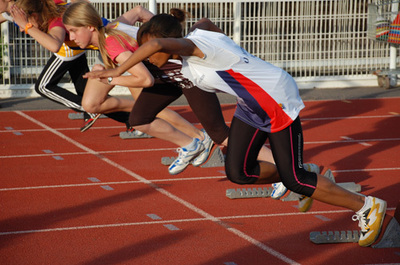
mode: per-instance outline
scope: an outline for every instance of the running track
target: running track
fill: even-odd
[[[352,222],[352,211],[316,202],[309,213],[298,213],[295,202],[286,202],[263,198],[230,200],[225,195],[227,189],[248,187],[235,185],[226,180],[223,167],[205,168],[190,167],[176,177],[168,174],[167,167],[161,164],[161,157],[176,155],[173,144],[156,139],[121,140],[118,135],[124,127],[110,119],[99,119],[91,129],[84,133],[78,131],[83,121],[67,119],[68,110],[18,111],[0,112],[0,264],[174,264],[207,265],[296,264],[400,264],[400,248],[377,249],[360,247],[355,243],[316,245],[309,240],[310,231],[358,230],[357,222]],[[388,213],[392,215],[400,197],[400,98],[341,101],[307,101],[302,117],[305,140],[305,160],[331,169],[338,182],[355,182],[362,185],[362,193],[385,199],[388,203]],[[185,105],[172,108],[199,127],[196,119]],[[226,120],[230,122],[234,109],[234,105],[222,105]]]

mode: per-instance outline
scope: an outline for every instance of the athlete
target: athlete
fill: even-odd
[[[130,111],[134,105],[132,100],[123,100],[108,96],[109,91],[116,85],[125,86],[129,88],[135,100],[143,94],[141,90],[155,94],[145,105],[146,109],[144,113],[131,115],[130,124],[136,128],[135,120],[140,119],[150,109],[157,108],[157,119],[154,119],[151,130],[145,130],[148,134],[171,142],[179,146],[178,151],[179,155],[169,167],[169,174],[177,174],[182,172],[191,162],[195,167],[205,162],[211,150],[212,141],[205,132],[198,129],[184,119],[180,115],[168,108],[159,108],[157,95],[165,93],[157,87],[153,87],[154,79],[146,67],[141,63],[129,69],[127,75],[111,79],[96,80],[92,79],[88,81],[83,98],[83,105],[85,110],[100,113],[106,113],[112,111]],[[98,47],[106,68],[113,68],[122,63],[139,47],[135,39],[137,28],[120,23],[108,24],[105,28],[100,16],[92,4],[85,2],[78,2],[71,5],[64,13],[63,21],[72,39],[82,48],[90,46]],[[95,69],[104,69],[103,65],[96,65]],[[158,93],[154,93],[157,89]]]
[[[79,112],[84,112],[85,116],[85,122],[81,129],[82,132],[90,128],[100,115],[95,113],[87,113],[82,106],[81,102],[87,79],[82,78],[83,74],[89,71],[85,51],[80,49],[72,49],[78,45],[69,40],[68,34],[62,22],[62,15],[66,8],[65,1],[53,0],[18,0],[10,8],[10,13],[14,22],[19,26],[21,30],[28,34],[46,49],[53,53],[42,71],[35,84],[35,91],[42,96],[65,106]],[[68,71],[77,93],[71,92],[58,85],[61,79]],[[128,122],[129,112],[108,113],[109,117],[125,124]]]
[[[359,246],[368,246],[373,244],[379,235],[386,210],[386,202],[378,198],[347,191],[321,175],[305,170],[303,164],[303,134],[299,114],[304,105],[299,95],[298,87],[292,77],[283,70],[250,54],[222,33],[197,29],[184,38],[178,38],[171,36],[159,39],[156,33],[137,36],[141,47],[118,68],[106,71],[94,72],[86,76],[93,78],[119,76],[132,66],[148,58],[170,54],[182,58],[182,73],[201,89],[212,92],[220,91],[236,96],[238,101],[236,110],[230,129],[225,167],[227,176],[232,182],[240,184],[253,184],[259,179],[264,179],[270,183],[277,182],[275,177],[264,173],[265,163],[256,159],[261,147],[268,138],[281,180],[288,189],[295,192],[332,205],[339,206],[356,211],[353,220],[358,220],[361,231]],[[158,14],[142,26],[154,28],[154,32],[163,33],[172,28],[179,28],[182,21],[179,15]],[[212,23],[207,18],[200,21],[206,25]]]

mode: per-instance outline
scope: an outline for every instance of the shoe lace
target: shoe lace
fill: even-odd
[[[176,151],[178,152],[178,156],[176,160],[177,162],[182,160],[183,157],[185,152],[182,148],[177,148]]]
[[[363,231],[367,230],[365,229],[367,225],[366,222],[366,217],[362,214],[355,214],[352,216],[352,220],[355,221],[359,221],[359,222],[358,226],[360,227],[362,231]]]

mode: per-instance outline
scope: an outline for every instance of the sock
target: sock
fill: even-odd
[[[365,201],[363,207],[356,213],[358,214],[364,212],[368,207],[369,209],[369,202],[370,198],[367,196],[365,196]]]
[[[194,138],[192,142],[189,144],[183,147],[183,149],[190,150],[194,150],[197,146],[197,141],[200,141],[196,138]]]

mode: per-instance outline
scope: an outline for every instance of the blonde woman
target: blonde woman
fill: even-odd
[[[92,45],[99,48],[105,66],[97,65],[93,69],[115,68],[119,64],[121,64],[134,53],[138,46],[137,41],[131,36],[136,36],[136,28],[121,23],[117,23],[104,27],[100,16],[93,6],[86,2],[78,2],[70,5],[64,14],[63,21],[70,35],[71,40],[75,41],[81,49]],[[169,174],[177,174],[183,171],[191,162],[195,162],[195,166],[202,164],[208,157],[211,150],[212,141],[205,132],[201,131],[185,120],[175,112],[169,109],[157,109],[158,116],[152,122],[151,128],[147,128],[145,132],[155,137],[169,141],[179,146],[178,150],[179,155],[169,167]],[[133,106],[133,101],[126,101],[107,95],[115,85],[128,87],[134,99],[140,98],[142,87],[146,90],[154,91],[154,78],[142,62],[127,70],[128,74],[116,78],[90,79],[86,86],[82,104],[87,111],[99,113],[107,113],[111,111],[130,111]],[[151,102],[147,102],[148,108],[153,110],[152,106],[159,106],[156,92]]]

